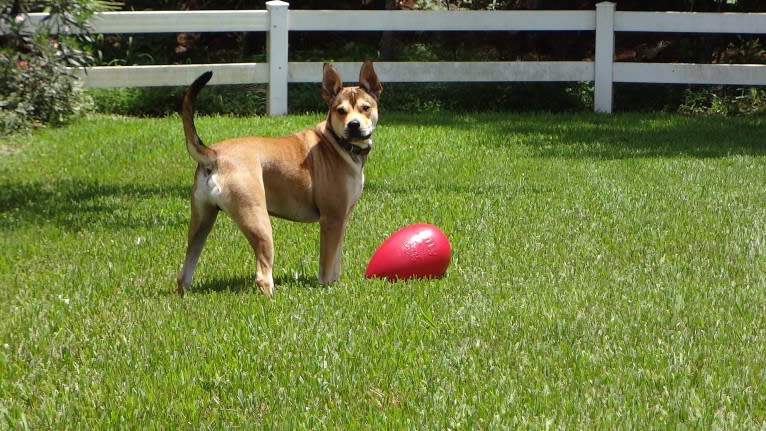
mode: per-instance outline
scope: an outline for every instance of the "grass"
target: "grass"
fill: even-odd
[[[327,288],[316,286],[318,227],[275,220],[277,295],[269,301],[253,287],[253,255],[229,218],[221,217],[203,253],[193,291],[180,299],[173,281],[182,261],[193,165],[183,147],[179,118],[139,119],[96,116],[62,129],[39,130],[31,136],[2,142],[0,181],[0,429],[715,429],[757,429],[766,426],[766,153],[764,117],[717,118],[653,114],[592,115],[418,114],[384,113],[367,168],[366,190],[349,221],[341,282]],[[362,278],[366,262],[385,237],[400,227],[413,222],[435,223],[449,235],[455,253],[446,277],[393,284]],[[197,126],[206,142],[242,134],[284,134],[318,122],[319,114],[271,119],[201,117]]]

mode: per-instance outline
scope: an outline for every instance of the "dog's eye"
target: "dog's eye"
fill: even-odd
[[[362,105],[361,108],[364,113],[365,111],[365,113],[370,111],[371,107],[368,105]]]
[[[345,108],[341,107],[340,107],[336,109],[336,112],[341,115],[345,115],[347,112]]]

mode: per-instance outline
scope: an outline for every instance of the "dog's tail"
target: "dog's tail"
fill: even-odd
[[[212,71],[208,71],[199,76],[188,88],[184,96],[181,113],[183,123],[187,149],[192,158],[200,164],[204,166],[210,166],[216,161],[216,152],[204,144],[197,134],[193,119],[194,111],[194,103],[199,92],[212,77]]]

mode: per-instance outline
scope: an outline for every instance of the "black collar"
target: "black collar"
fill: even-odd
[[[332,129],[328,127],[328,129],[335,140],[340,146],[340,147],[353,156],[367,156],[371,150],[371,146],[363,147],[365,148],[352,144],[351,141],[345,138],[342,138],[335,133]]]

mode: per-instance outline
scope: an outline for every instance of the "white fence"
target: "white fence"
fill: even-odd
[[[267,10],[251,11],[118,12],[99,13],[92,21],[95,33],[167,33],[190,32],[268,32],[267,63],[92,67],[79,73],[85,85],[91,87],[185,86],[206,69],[215,71],[211,84],[268,83],[268,115],[287,114],[287,83],[321,81],[321,62],[288,62],[288,37],[290,31],[461,31],[596,31],[595,61],[576,62],[377,62],[374,67],[383,82],[487,82],[508,81],[523,82],[594,81],[594,111],[608,113],[612,111],[612,87],[615,82],[737,85],[756,86],[766,85],[766,65],[713,65],[703,64],[614,62],[614,32],[663,32],[757,34],[766,33],[766,13],[619,12],[611,1],[598,3],[595,11],[337,11],[289,10],[287,2],[268,1]],[[353,63],[335,63],[343,76],[356,76],[361,59]],[[33,14],[28,21],[33,27],[45,14]]]

